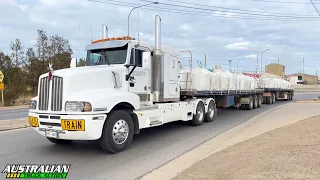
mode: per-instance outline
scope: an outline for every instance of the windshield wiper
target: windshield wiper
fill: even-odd
[[[110,63],[108,59],[108,57],[105,52],[106,51],[102,50],[98,60],[95,64],[96,65],[101,65],[102,57],[103,57],[108,65],[110,65]]]
[[[96,63],[95,64],[95,65],[99,65],[101,62],[103,55],[102,56],[103,52],[102,50],[101,53]]]

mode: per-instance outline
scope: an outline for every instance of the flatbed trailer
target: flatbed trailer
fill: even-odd
[[[294,95],[294,89],[290,89],[272,88],[264,88],[263,99],[263,103],[266,104],[271,104],[275,103],[275,101],[279,100],[283,100],[288,101],[292,100]]]
[[[183,89],[180,93],[182,101],[189,98],[213,98],[215,101],[216,107],[219,108],[235,107],[248,110],[255,109],[261,107],[262,102],[263,100],[263,96],[264,90],[262,89],[256,89],[252,90],[225,90],[203,91],[199,91],[191,90],[183,91]]]

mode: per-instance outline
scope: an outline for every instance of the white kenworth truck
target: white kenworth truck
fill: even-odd
[[[49,72],[39,76],[38,95],[31,100],[29,115],[29,123],[37,132],[46,137],[53,143],[62,144],[68,143],[74,140],[99,140],[103,150],[112,153],[118,153],[130,147],[134,134],[139,134],[140,129],[152,127],[175,121],[189,121],[191,125],[198,126],[204,123],[213,121],[216,116],[216,107],[240,106],[244,109],[253,109],[261,106],[264,89],[246,90],[240,92],[234,91],[205,91],[201,92],[193,91],[181,91],[179,82],[180,70],[180,51],[169,47],[161,46],[161,18],[156,14],[155,19],[155,47],[151,44],[134,40],[128,37],[109,38],[105,35],[102,39],[93,42],[86,47],[87,55],[85,67],[73,67],[76,59],[72,59],[70,68],[57,70],[50,68]]]

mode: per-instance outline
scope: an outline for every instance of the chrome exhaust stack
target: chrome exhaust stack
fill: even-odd
[[[102,33],[103,31],[102,38],[104,39],[108,38],[108,29],[106,25],[104,23],[102,26]]]

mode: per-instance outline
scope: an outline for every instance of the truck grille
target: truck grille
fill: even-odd
[[[51,105],[51,110],[54,111],[61,111],[62,109],[62,100],[63,84],[63,80],[61,77],[53,76],[52,78],[52,82]],[[41,110],[45,111],[49,109],[49,96],[50,82],[48,77],[45,77],[40,79],[39,94],[39,110]]]
[[[52,93],[51,106],[51,110],[54,111],[61,111],[62,109],[62,102],[63,84],[63,79],[61,77],[53,76],[52,83]]]
[[[45,77],[40,79],[39,94],[39,110],[48,110],[49,98],[49,92],[50,82],[48,77]]]

